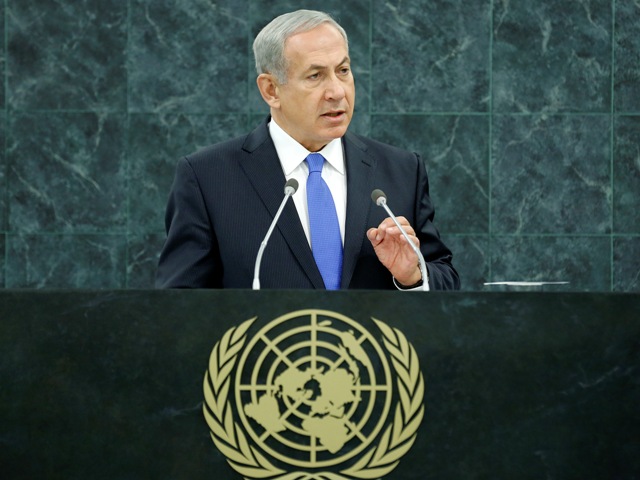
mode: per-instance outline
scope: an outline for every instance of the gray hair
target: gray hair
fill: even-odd
[[[346,32],[331,16],[323,12],[308,10],[300,10],[284,14],[275,18],[259,32],[254,41],[253,46],[257,74],[268,73],[274,75],[280,84],[287,84],[288,63],[284,53],[285,42],[292,35],[309,31],[324,23],[328,23],[336,28],[344,38],[348,50],[348,41]]]

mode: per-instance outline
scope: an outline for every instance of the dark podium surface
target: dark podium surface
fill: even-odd
[[[445,293],[269,291],[6,291],[0,291],[0,479],[240,479],[213,444],[202,412],[204,376],[212,349],[226,331],[253,317],[266,322],[290,312],[305,309],[331,310],[368,325],[372,317],[400,330],[417,351],[425,382],[425,414],[414,444],[387,479],[640,479],[640,294],[545,293]]]

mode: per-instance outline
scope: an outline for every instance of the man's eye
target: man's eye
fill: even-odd
[[[350,72],[350,68],[348,67],[343,67],[340,71],[340,73],[344,75],[348,75]]]
[[[321,76],[320,75],[319,73],[315,73],[310,75],[309,74],[308,79],[313,80],[317,79]]]

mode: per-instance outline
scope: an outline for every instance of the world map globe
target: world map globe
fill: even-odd
[[[243,352],[237,366],[235,391],[238,416],[253,442],[272,457],[287,464],[305,468],[313,467],[322,468],[345,462],[359,453],[375,439],[386,421],[390,408],[392,393],[392,381],[388,362],[384,352],[372,334],[359,323],[343,315],[323,310],[302,310],[274,319],[253,336]]]

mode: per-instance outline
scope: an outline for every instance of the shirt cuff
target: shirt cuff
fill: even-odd
[[[423,283],[423,279],[422,279],[417,283],[413,285],[409,286],[404,286],[400,284],[396,281],[395,277],[393,277],[393,280],[394,284],[398,290],[403,291],[430,291],[428,280],[428,276],[427,278],[426,289],[424,288]]]

